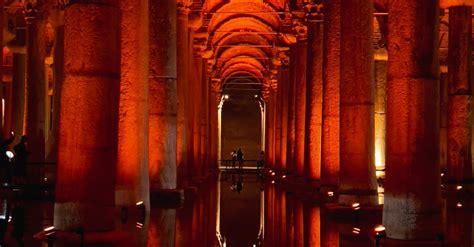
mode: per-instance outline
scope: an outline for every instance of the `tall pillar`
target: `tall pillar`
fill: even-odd
[[[149,158],[149,173],[151,190],[165,189],[176,189],[177,183],[176,150],[177,126],[176,117],[177,91],[176,72],[177,68],[176,31],[176,0],[167,0],[165,1],[150,1],[150,24],[149,29],[150,35],[150,39],[149,104],[149,146],[148,150]]]
[[[471,46],[472,24],[472,6],[453,6],[449,8],[449,36],[448,71],[448,154],[448,163],[447,182],[455,184],[460,184],[467,181],[473,177],[472,168],[471,145],[472,119],[472,92],[471,79],[472,61],[471,54],[472,50]]]
[[[46,7],[44,2],[38,2],[36,5],[32,4],[27,8],[26,17],[27,47],[27,67],[26,90],[26,98],[25,131],[28,136],[28,142],[30,147],[35,147],[30,149],[29,161],[34,162],[40,162],[45,160],[45,135],[46,134],[45,123],[46,85],[45,78],[45,57],[46,53],[45,49],[46,45],[44,32],[45,32],[47,12]]]
[[[387,67],[387,60],[375,60],[374,65],[375,90],[374,107],[374,116],[375,120],[374,124],[375,132],[375,167],[383,169],[385,166],[385,155],[386,133],[386,101]]]
[[[60,118],[59,114],[60,108],[60,103],[62,87],[64,79],[64,11],[59,9],[55,9],[50,15],[50,19],[53,26],[54,34],[53,61],[53,79],[54,83],[53,94],[52,131],[50,132],[51,144],[51,148],[50,152],[47,156],[48,160],[57,160],[58,139],[59,125]]]
[[[188,157],[188,142],[187,138],[188,136],[187,129],[189,121],[188,116],[188,102],[187,93],[189,84],[188,81],[189,63],[188,58],[189,54],[188,37],[188,25],[190,6],[185,2],[177,2],[177,80],[177,123],[176,148],[177,156],[176,160],[177,164],[177,173],[178,187],[182,188],[187,185],[188,171],[187,167]]]
[[[209,111],[210,98],[209,97],[209,78],[208,80],[205,66],[203,66],[202,74],[202,78],[203,84],[201,88],[202,101],[201,110],[201,120],[200,124],[201,124],[200,128],[201,136],[201,143],[200,145],[201,149],[200,154],[201,152],[201,158],[203,166],[202,168],[205,177],[209,171],[210,166],[209,161],[210,161],[209,156],[210,151],[209,148],[210,139],[209,138],[209,128],[208,130],[210,124]]]
[[[383,222],[388,238],[404,240],[416,240],[435,239],[437,234],[441,233],[440,178],[438,157],[439,125],[438,43],[438,0],[414,0],[412,1],[391,1],[389,7],[388,42],[387,125],[387,135],[386,172],[384,201]]]
[[[281,155],[280,157],[281,149],[281,130],[282,126],[281,119],[279,112],[280,113],[282,109],[282,94],[283,96],[282,90],[281,79],[280,77],[278,81],[276,84],[275,92],[274,113],[274,120],[275,124],[274,133],[274,165],[276,170],[279,171],[281,170]]]
[[[13,130],[16,134],[17,137],[23,134],[23,122],[24,118],[25,98],[25,94],[26,58],[26,54],[17,53],[13,52],[13,61],[12,84],[12,100],[13,126]],[[19,138],[14,142],[19,141]]]
[[[102,0],[93,2],[88,1],[80,2],[75,2],[65,10],[65,75],[61,100],[56,192],[54,215],[54,226],[61,230],[72,230],[80,227],[87,231],[112,229],[114,224],[115,182],[117,151],[117,126],[120,66],[119,34],[120,12],[118,1]],[[82,41],[79,48],[77,44],[78,40]]]
[[[323,27],[322,4],[309,4],[306,6],[307,12],[308,38],[307,76],[306,109],[305,138],[305,174],[308,179],[314,181],[319,181],[321,177],[321,152],[322,118],[322,86],[323,40]]]
[[[296,86],[295,95],[295,155],[294,159],[297,176],[302,178],[304,176],[305,166],[305,159],[304,155],[305,145],[305,129],[306,107],[306,90],[307,85],[306,80],[307,52],[307,27],[300,21],[295,21],[294,31],[296,32],[298,40],[295,46],[296,48],[296,57],[295,65],[296,63],[295,80]]]
[[[368,205],[377,204],[377,197],[374,158],[374,92],[373,69],[373,0],[358,0],[356,1],[341,1],[341,9],[350,9],[354,11],[341,11],[340,92],[340,190],[339,203],[343,205],[350,205],[355,202]]]
[[[201,89],[203,84],[202,77],[202,71],[203,63],[202,59],[197,51],[191,52],[194,53],[192,57],[193,63],[191,75],[194,75],[190,79],[189,89],[190,109],[192,117],[191,116],[192,126],[192,161],[188,162],[193,165],[190,170],[190,174],[193,180],[197,181],[197,180],[201,179],[202,171],[201,149],[200,144],[201,146],[201,106],[203,106]]]
[[[276,93],[272,88],[271,83],[271,79],[266,79],[265,83],[267,88],[265,89],[264,98],[266,102],[265,107],[265,123],[266,127],[265,130],[266,138],[265,145],[265,149],[266,159],[265,157],[266,164],[266,168],[273,169],[275,168],[275,154],[274,150],[275,144],[274,140],[275,134],[275,99]]]
[[[323,51],[323,107],[322,112],[323,116],[322,123],[321,158],[321,182],[323,186],[336,187],[339,183],[340,155],[340,145],[339,141],[340,127],[340,112],[339,108],[340,100],[340,52],[341,32],[340,28],[341,16],[341,0],[324,0]]]
[[[289,78],[288,101],[288,117],[287,142],[287,172],[294,174],[296,173],[295,166],[295,109],[296,103],[295,98],[296,92],[296,69],[297,51],[296,53],[297,48],[296,43],[290,47],[289,70]]]
[[[116,205],[130,207],[141,201],[144,203],[146,209],[150,211],[149,194],[148,152],[149,120],[149,83],[148,79],[149,61],[149,5],[147,0],[121,0],[121,46],[120,91],[118,125],[118,148],[116,192]]]
[[[281,110],[279,116],[281,120],[280,149],[280,170],[285,173],[287,169],[288,139],[288,107],[289,107],[288,103],[290,95],[289,94],[290,81],[289,72],[289,59],[288,54],[284,54],[283,56],[281,69],[280,72],[281,73],[279,85],[282,93],[281,98]]]

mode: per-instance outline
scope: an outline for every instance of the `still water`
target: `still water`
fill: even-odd
[[[103,235],[86,235],[83,246],[212,246],[240,247],[265,246],[322,246],[326,247],[351,246],[375,246],[379,245],[374,228],[382,223],[381,210],[357,211],[334,210],[331,203],[321,204],[317,199],[310,199],[302,193],[286,191],[277,181],[268,180],[264,181],[252,171],[227,171],[199,187],[193,188],[186,192],[187,197],[184,204],[178,207],[162,206],[154,206],[146,218],[117,219],[117,231]],[[48,196],[31,196],[25,191],[3,189],[0,195],[0,239],[4,239],[1,246],[48,246],[47,241],[35,239],[34,235],[53,224],[54,201]],[[446,232],[444,238],[446,246],[473,247],[474,219],[469,201],[463,201],[463,207],[447,207],[444,214]],[[73,237],[68,238],[67,242],[56,240],[51,241],[52,246],[81,246],[79,233],[73,233]],[[457,204],[455,197],[453,202],[447,201],[446,205]]]

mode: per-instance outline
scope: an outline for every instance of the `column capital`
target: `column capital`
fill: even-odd
[[[177,14],[188,15],[191,11],[192,2],[190,2],[185,0],[183,1],[178,1],[177,4]]]
[[[306,12],[306,20],[309,22],[320,22],[322,21],[324,16],[323,12],[324,8],[323,4],[321,0],[313,0],[304,6],[305,14]]]
[[[444,9],[457,6],[474,6],[474,0],[440,0],[440,7]]]
[[[28,23],[35,19],[44,20],[46,20],[49,14],[51,5],[50,7],[51,2],[50,2],[46,0],[28,0],[24,5],[24,10],[25,18],[27,22]]]
[[[193,47],[194,55],[196,56],[203,57],[203,55],[207,50],[207,37],[194,37],[193,40]]]
[[[307,27],[303,22],[301,19],[293,19],[293,25],[292,29],[298,41],[301,40],[306,40],[308,35],[307,36],[308,32]]]

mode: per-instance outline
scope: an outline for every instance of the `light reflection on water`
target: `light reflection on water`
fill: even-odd
[[[318,247],[357,246],[375,246],[375,227],[381,224],[381,214],[361,212],[358,216],[336,213],[328,209],[317,202],[299,194],[286,191],[280,186],[280,181],[263,183],[258,178],[254,172],[232,173],[222,173],[215,181],[195,190],[194,194],[180,208],[164,208],[154,207],[145,221],[139,224],[133,219],[128,220],[126,224],[117,223],[117,229],[126,233],[120,242],[95,245],[96,246],[222,246],[255,246],[314,246]],[[3,239],[13,247],[20,237],[26,246],[46,246],[44,242],[34,240],[32,236],[47,226],[52,225],[53,209],[53,201],[22,200],[14,196],[0,198],[0,229],[5,235]],[[459,242],[461,247],[467,247],[473,244],[474,219],[471,200],[462,199],[462,208],[455,206],[461,202],[459,198],[451,198],[445,202],[446,208],[444,215],[446,226],[445,240]],[[383,199],[383,188],[379,186],[379,201]],[[54,246],[75,246],[70,244],[58,244]],[[6,221],[13,215],[11,223]]]

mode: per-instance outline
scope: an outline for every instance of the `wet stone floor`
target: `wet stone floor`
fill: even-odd
[[[382,212],[378,210],[338,210],[302,195],[298,192],[285,190],[279,181],[273,181],[257,175],[255,170],[233,171],[222,171],[216,179],[212,179],[201,186],[186,192],[187,198],[182,206],[176,207],[161,205],[155,205],[148,216],[129,219],[117,219],[117,229],[111,233],[104,233],[105,238],[95,236],[95,243],[81,243],[80,232],[71,234],[74,236],[65,243],[51,237],[49,245],[47,239],[39,240],[33,236],[53,224],[54,201],[51,188],[42,188],[41,197],[27,189],[22,190],[3,188],[0,195],[0,231],[1,247],[8,246],[108,246],[112,247],[139,246],[222,246],[230,247],[275,246],[305,246],[326,247],[351,246],[358,247],[381,246],[375,230],[382,222]],[[443,238],[446,246],[472,247],[474,243],[474,216],[470,200],[463,199],[461,207],[450,207],[443,213],[446,232]],[[445,205],[454,204],[459,206],[456,197],[453,202],[447,201]]]

